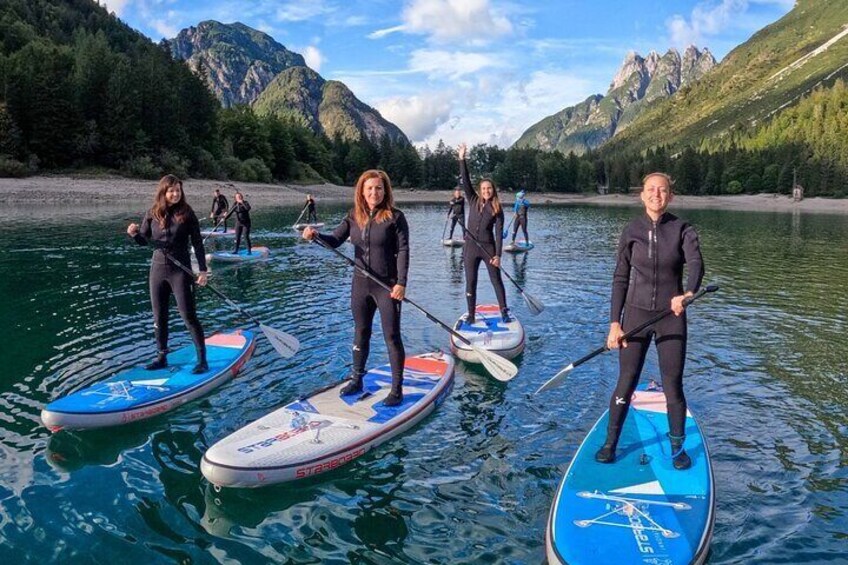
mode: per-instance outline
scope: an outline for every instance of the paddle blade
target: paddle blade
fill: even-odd
[[[539,300],[528,293],[522,291],[522,296],[524,299],[526,304],[532,315],[537,315],[541,314],[544,309],[544,304]]]
[[[481,362],[488,372],[496,379],[503,382],[509,381],[517,375],[518,371],[517,367],[510,361],[501,357],[494,353],[483,349],[478,346],[471,344],[472,349],[478,356]]]
[[[574,368],[574,364],[570,364],[545,383],[533,394],[536,394],[554,388],[560,384],[565,378],[570,371]]]
[[[299,349],[299,341],[294,337],[286,333],[263,324],[260,324],[260,329],[269,341],[274,349],[284,358],[289,358],[295,355]]]

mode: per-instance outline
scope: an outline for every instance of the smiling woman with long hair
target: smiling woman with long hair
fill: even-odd
[[[150,371],[167,367],[169,302],[172,293],[175,297],[177,306],[196,347],[197,362],[192,372],[198,374],[208,371],[203,329],[197,316],[192,286],[195,282],[190,275],[171,262],[176,261],[187,267],[190,265],[189,242],[194,250],[200,272],[196,282],[200,285],[206,285],[206,266],[205,253],[198,218],[186,201],[181,180],[173,175],[166,175],[159,181],[153,205],[143,218],[141,226],[131,222],[126,231],[139,245],[151,245],[154,249],[149,275],[149,287],[154,319],[154,328],[158,351],[157,359],[145,367]]]
[[[684,448],[687,405],[683,390],[683,375],[687,338],[687,326],[684,300],[698,291],[704,274],[704,266],[697,232],[691,225],[666,211],[673,198],[672,179],[665,173],[655,172],[644,177],[641,197],[645,212],[625,226],[619,243],[611,293],[611,317],[607,345],[608,349],[619,349],[620,376],[609,403],[609,419],[606,441],[595,457],[600,463],[612,463],[630,403],[638,382],[651,341],[656,345],[669,426],[669,436],[673,466],[680,470],[691,467],[691,461]],[[625,341],[622,335],[670,308],[675,315],[665,317]],[[685,290],[682,282],[684,266],[689,270]]]
[[[485,264],[497,298],[503,321],[510,322],[505,290],[500,271],[500,261],[502,249],[502,234],[504,223],[504,215],[495,184],[490,178],[484,178],[479,181],[477,193],[473,190],[465,158],[466,152],[466,144],[460,144],[458,154],[462,184],[469,204],[469,213],[466,229],[470,238],[466,239],[463,252],[465,265],[466,283],[466,295],[468,311],[466,322],[470,324],[475,323],[476,295],[479,266],[481,262]]]
[[[354,189],[354,207],[331,234],[321,234],[309,226],[304,230],[303,237],[309,241],[316,237],[331,247],[337,248],[349,238],[355,249],[355,261],[357,266],[369,272],[392,288],[391,292],[354,270],[351,295],[351,305],[355,326],[353,349],[353,368],[350,381],[341,391],[342,396],[359,393],[363,388],[363,378],[369,353],[372,323],[375,313],[379,309],[392,372],[392,390],[383,402],[387,407],[400,404],[403,398],[402,389],[405,352],[400,332],[401,306],[405,293],[409,261],[409,228],[404,214],[395,208],[390,180],[387,174],[380,170],[368,170],[361,174]]]

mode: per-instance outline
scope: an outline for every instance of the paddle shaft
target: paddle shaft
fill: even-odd
[[[364,275],[375,282],[383,288],[390,292],[393,291],[386,283],[366,269],[356,264],[354,260],[327,244],[316,235],[312,240],[342,258]],[[420,311],[431,321],[440,326],[466,345],[472,346],[471,342],[452,328],[440,320],[436,318],[421,306],[409,298],[404,297],[403,301],[408,303]]]
[[[623,341],[637,334],[646,328],[654,324],[674,312],[669,308],[661,313],[642,324],[624,334],[620,339]],[[572,369],[590,360],[600,354],[610,350],[606,343],[604,346],[595,350],[576,361],[571,364]],[[715,287],[711,286],[707,286],[692,296],[684,299],[683,304],[687,306],[708,292],[712,292]]]
[[[505,239],[508,235],[509,229],[511,226],[516,216],[515,212],[511,217],[510,221],[502,233],[502,239]]]
[[[227,304],[258,325],[261,325],[261,322],[240,307],[225,295],[209,283],[208,282],[205,286],[227,303]],[[194,272],[168,253],[163,250],[164,255],[175,265],[193,277],[196,276]]]
[[[228,210],[227,214],[222,217],[215,225],[211,231],[207,236],[203,238],[203,243],[205,244],[207,239],[212,236],[210,235],[215,232],[220,225],[230,216],[235,209],[235,204],[232,209]],[[226,234],[226,228],[225,231]]]
[[[298,224],[303,215],[306,211],[308,207],[308,202],[303,208],[301,212],[296,220],[294,224]]]

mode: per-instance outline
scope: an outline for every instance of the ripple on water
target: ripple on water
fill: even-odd
[[[559,389],[536,396],[533,392],[564,365],[603,343],[608,325],[609,284],[618,235],[634,210],[550,206],[532,213],[533,252],[504,258],[504,268],[547,307],[539,317],[530,316],[516,290],[507,282],[509,303],[528,329],[528,349],[517,361],[521,374],[508,384],[495,382],[479,368],[459,363],[454,393],[426,422],[388,444],[325,476],[255,491],[214,491],[198,473],[201,454],[216,440],[298,396],[348,372],[352,333],[349,306],[351,267],[288,230],[300,209],[257,210],[255,241],[273,248],[272,260],[251,266],[212,266],[211,282],[265,323],[296,336],[303,346],[295,357],[283,360],[262,338],[244,372],[209,395],[163,416],[114,430],[49,435],[39,422],[40,407],[53,399],[148,359],[155,351],[145,275],[150,252],[127,244],[122,216],[78,221],[46,215],[39,230],[11,221],[0,226],[0,321],[8,330],[6,365],[0,386],[0,552],[12,546],[32,561],[60,562],[115,559],[125,562],[455,563],[459,562],[538,563],[544,559],[544,526],[557,483],[584,436],[605,409],[619,369],[614,354],[606,354],[573,371]],[[848,425],[844,337],[848,324],[843,299],[848,292],[848,221],[842,217],[685,211],[701,235],[709,281],[721,284],[722,291],[692,307],[686,395],[709,441],[717,483],[717,519],[710,563],[840,561],[848,538]],[[461,251],[437,245],[443,206],[409,206],[412,253],[409,295],[449,324],[465,309]],[[406,306],[402,326],[409,353],[448,347],[444,332]],[[206,330],[243,326],[247,322],[205,290],[196,295]],[[387,351],[377,328],[372,345],[371,362],[385,362]],[[172,313],[173,345],[190,343],[177,315]],[[495,300],[485,274],[481,273],[480,302]],[[656,355],[649,354],[644,376],[658,376]],[[338,220],[342,208],[327,212]]]

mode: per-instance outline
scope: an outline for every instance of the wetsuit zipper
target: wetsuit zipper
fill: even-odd
[[[653,257],[652,303],[652,311],[656,310],[657,283],[658,269],[657,229],[657,222],[652,220],[652,228],[649,234],[649,247],[648,252],[649,258]]]

